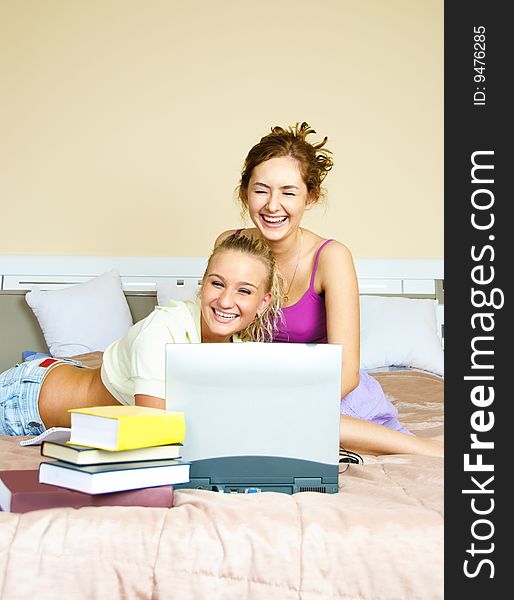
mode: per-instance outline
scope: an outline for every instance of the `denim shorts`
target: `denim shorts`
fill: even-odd
[[[0,374],[0,435],[18,436],[33,435],[38,435],[45,431],[45,427],[39,414],[38,401],[42,383],[50,368],[59,363],[73,364],[80,367],[83,363],[70,359],[55,359],[50,358],[28,360]]]

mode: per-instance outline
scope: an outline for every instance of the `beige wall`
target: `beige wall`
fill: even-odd
[[[355,257],[410,258],[442,258],[443,250],[443,0],[215,0],[0,0],[0,177],[1,219],[0,254],[206,255],[219,231],[241,223],[233,195],[245,153],[273,125],[306,120],[322,135],[328,135],[336,166],[326,179],[328,202],[310,213],[305,225],[348,244]]]

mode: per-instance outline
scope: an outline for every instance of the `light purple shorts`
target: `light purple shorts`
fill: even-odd
[[[388,428],[410,434],[411,432],[401,425],[398,419],[398,411],[394,406],[386,397],[378,381],[371,376],[366,371],[360,370],[360,381],[359,385],[341,400],[340,413],[349,416],[358,418],[388,427]]]

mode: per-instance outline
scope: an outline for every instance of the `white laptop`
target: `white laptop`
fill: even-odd
[[[265,491],[292,493],[300,491],[316,491],[329,493],[338,492],[339,427],[342,347],[335,344],[247,343],[207,343],[203,344],[166,344],[166,409],[185,412],[186,432],[182,454],[183,459],[191,461],[190,482],[176,487],[199,488],[233,493]]]

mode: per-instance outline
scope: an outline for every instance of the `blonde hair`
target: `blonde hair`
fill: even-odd
[[[222,251],[234,251],[253,256],[261,261],[266,268],[267,276],[265,283],[265,289],[266,293],[270,292],[272,296],[271,302],[262,312],[258,313],[250,325],[239,333],[240,339],[244,341],[272,342],[278,323],[282,316],[281,305],[283,285],[282,278],[279,273],[271,249],[265,240],[258,238],[253,239],[246,236],[235,233],[224,239],[211,253],[204,276],[208,272],[212,259]]]
[[[333,166],[332,152],[324,146],[329,138],[325,137],[319,143],[312,143],[306,139],[311,134],[317,133],[307,122],[301,122],[285,129],[279,126],[272,127],[271,132],[265,136],[255,145],[251,148],[245,160],[238,189],[238,194],[243,213],[247,210],[247,195],[249,182],[254,168],[260,164],[272,158],[289,156],[298,161],[304,182],[311,200],[317,202],[323,195],[322,183],[326,176]]]

